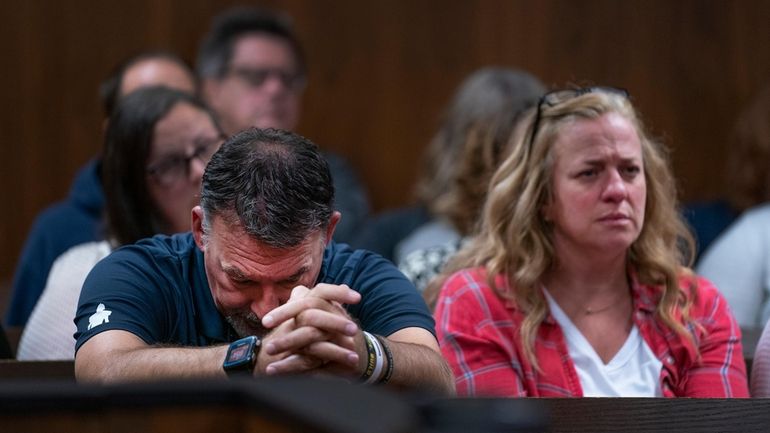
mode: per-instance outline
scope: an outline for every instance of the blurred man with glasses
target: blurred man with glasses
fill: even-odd
[[[303,51],[287,17],[266,10],[249,8],[235,8],[225,11],[214,19],[210,30],[203,40],[198,54],[197,70],[202,86],[202,96],[216,113],[225,132],[229,135],[251,127],[280,129],[292,131],[298,126],[301,107],[301,98],[307,82],[307,72]],[[369,213],[369,204],[367,194],[349,164],[338,155],[323,152],[332,170],[337,197],[335,206],[343,215],[334,237],[340,242],[348,242]]]

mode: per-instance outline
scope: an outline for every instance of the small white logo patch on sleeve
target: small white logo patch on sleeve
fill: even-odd
[[[113,313],[110,311],[105,309],[105,305],[101,302],[97,307],[95,312],[89,319],[89,323],[88,330],[89,330],[104,323],[109,323],[109,316]]]

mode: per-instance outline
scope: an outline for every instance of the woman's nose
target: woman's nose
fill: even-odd
[[[204,173],[207,163],[199,157],[195,157],[190,160],[189,165],[190,163],[189,170],[189,178],[194,181],[200,182]]]
[[[621,201],[627,197],[627,187],[625,179],[622,176],[617,170],[608,170],[608,178],[603,191],[603,197],[605,200],[616,201]]]

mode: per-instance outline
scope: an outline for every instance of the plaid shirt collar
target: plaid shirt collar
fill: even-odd
[[[652,286],[640,283],[635,269],[629,267],[629,276],[634,308],[634,312],[642,311],[647,314],[651,315],[655,313],[657,303],[661,296],[660,290]],[[517,313],[524,314],[514,300],[509,298],[504,298],[504,306],[513,314]],[[508,278],[499,274],[495,279],[495,285],[498,287],[511,287],[508,283]],[[542,322],[554,326],[556,322],[549,310]]]

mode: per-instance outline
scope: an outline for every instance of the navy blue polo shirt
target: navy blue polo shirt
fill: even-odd
[[[83,285],[76,316],[76,350],[92,336],[104,331],[115,329],[131,332],[149,344],[166,344],[178,346],[206,346],[234,341],[239,338],[216,308],[206,277],[203,253],[196,247],[191,232],[172,236],[158,235],[118,249],[97,264],[89,274]],[[425,328],[435,335],[434,322],[429,310],[414,286],[386,259],[366,250],[353,250],[346,245],[330,242],[325,251],[317,283],[345,284],[361,293],[361,302],[347,307],[349,314],[358,321],[363,329],[375,334],[388,335],[407,327]]]

